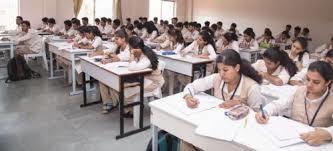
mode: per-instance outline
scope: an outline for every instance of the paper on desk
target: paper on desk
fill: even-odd
[[[229,141],[232,141],[238,132],[240,127],[242,126],[243,120],[234,121],[227,117],[222,109],[219,109],[222,111],[218,112],[219,111],[215,110],[216,118],[204,121],[196,128],[195,133],[199,135],[205,136],[217,139]]]
[[[268,84],[270,85],[261,85],[261,93],[264,95],[270,96],[276,98],[280,98],[282,96],[287,98],[289,96],[295,92],[296,88],[295,86],[288,85],[280,86],[276,86],[272,84]]]
[[[200,102],[197,108],[192,109],[192,108],[187,107],[187,105],[184,99],[179,100],[177,99],[170,100],[166,101],[166,103],[173,107],[177,110],[187,115],[189,115],[201,112],[212,108],[218,106],[222,101],[222,100],[215,98],[217,99],[212,99],[211,96],[200,94],[196,95],[195,94],[195,98],[198,98]]]

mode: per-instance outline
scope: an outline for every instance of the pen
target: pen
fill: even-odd
[[[189,87],[188,89],[189,91],[191,96],[193,97],[193,95]]]
[[[266,118],[266,117],[264,113],[263,107],[262,103],[260,106],[260,110],[262,114],[262,116],[265,120]]]

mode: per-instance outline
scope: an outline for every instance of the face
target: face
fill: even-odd
[[[325,62],[329,63],[333,69],[333,58],[329,57],[326,57],[325,60]]]
[[[119,46],[123,46],[121,45],[125,44],[125,38],[120,38],[122,37],[115,36],[115,43]]]
[[[92,40],[94,37],[93,33],[89,32],[87,33],[85,33],[85,37],[88,39]]]
[[[72,26],[65,25],[65,30],[69,30],[71,27]]]
[[[265,63],[265,65],[267,69],[267,70],[271,71],[275,71],[278,67],[280,65],[279,61],[278,63],[276,63],[272,61],[267,58],[264,57],[263,59]]]
[[[246,34],[244,34],[244,37],[245,41],[250,42],[252,40],[251,36],[250,36]]]
[[[192,32],[193,30],[194,32],[194,27],[193,26],[189,26],[188,30]]]
[[[22,24],[21,27],[22,25],[22,31],[27,32],[28,32],[29,28],[26,24]]]
[[[51,29],[54,25],[53,23],[48,23],[48,25]]]
[[[286,31],[290,31],[291,29],[291,27],[287,26],[286,27]]]
[[[88,23],[86,20],[82,20],[82,24],[85,25],[89,24]]]
[[[76,24],[73,24],[73,29],[76,30],[80,27]]]
[[[22,21],[20,18],[16,18],[16,24],[19,25],[23,22]]]
[[[330,82],[331,81],[326,82],[324,78],[316,71],[308,71],[306,77],[307,75],[306,83],[307,91],[310,93],[314,93],[314,94],[318,93],[317,94],[322,92],[325,91],[328,86]]]
[[[282,37],[281,35],[282,39],[287,39],[287,35],[283,34],[282,33]]]
[[[218,72],[222,80],[226,82],[227,83],[232,82],[230,81],[234,81],[235,77],[239,74],[240,66],[238,65],[237,64],[234,68],[233,66],[225,65],[222,63],[218,63],[217,65],[218,69]]]
[[[101,26],[105,27],[104,26],[106,25],[106,22],[102,21],[100,22]]]
[[[222,37],[222,41],[224,45],[228,45],[229,43],[225,37],[223,35]]]
[[[292,45],[291,49],[292,53],[297,54],[298,54],[303,51],[304,51],[304,50],[301,45],[298,41],[295,41]]]
[[[208,43],[204,41],[202,36],[199,36],[197,40],[198,45],[203,46],[207,44]]]

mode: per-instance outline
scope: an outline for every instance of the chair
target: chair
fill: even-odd
[[[45,42],[45,38],[43,38],[42,43],[42,48],[40,52],[36,54],[25,54],[24,56],[27,61],[31,60],[30,59],[30,58],[41,57],[43,58],[43,63],[44,67],[48,72],[48,64],[46,54],[45,45],[44,40]]]

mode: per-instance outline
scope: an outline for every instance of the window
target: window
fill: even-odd
[[[19,8],[18,10],[19,3],[18,5],[18,0],[0,0],[0,31],[15,29],[16,27],[16,16],[18,16],[19,12],[18,14]]]
[[[83,5],[82,3],[81,9],[79,13],[78,18],[80,19],[83,17],[88,17],[89,19],[89,23],[92,24],[94,23],[94,19],[103,17],[112,18],[113,16],[113,0],[83,0]]]
[[[171,18],[175,17],[176,9],[176,4],[175,0],[150,0],[149,7],[149,19],[151,19],[151,21],[154,17],[158,17],[158,18],[163,20],[167,20],[171,21]]]

